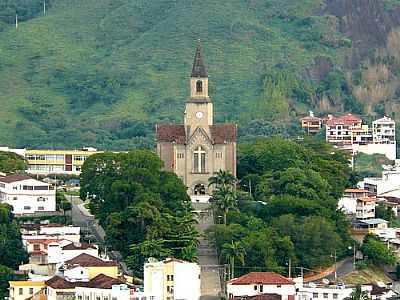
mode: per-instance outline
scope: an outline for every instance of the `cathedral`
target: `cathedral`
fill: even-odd
[[[208,186],[208,179],[220,170],[227,170],[236,176],[236,148],[237,128],[235,124],[214,124],[213,117],[213,104],[208,92],[209,83],[207,70],[204,64],[200,43],[196,50],[192,71],[190,78],[190,96],[186,102],[183,124],[156,124],[157,153],[163,161],[165,170],[175,172],[183,181],[188,188],[188,193],[191,197],[193,201],[202,201],[206,196],[211,194],[211,190]]]

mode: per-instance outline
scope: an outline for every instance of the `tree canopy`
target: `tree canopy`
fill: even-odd
[[[236,274],[251,271],[264,271],[268,270],[286,272],[289,258],[294,266],[312,268],[333,264],[332,254],[336,250],[339,256],[345,254],[350,243],[348,232],[349,225],[344,215],[336,209],[338,200],[342,195],[345,188],[351,185],[352,173],[348,165],[348,158],[346,154],[325,143],[310,139],[299,141],[292,141],[279,138],[267,138],[239,146],[238,161],[239,189],[236,193],[238,210],[227,210],[227,226],[216,225],[207,232],[219,250],[226,252],[230,244],[239,242],[243,246],[244,268],[235,260]],[[232,262],[232,256],[221,257],[224,263]]]
[[[107,244],[116,250],[120,251],[130,266],[140,274],[145,259],[149,257],[162,258],[170,256],[192,260],[196,260],[197,256],[196,249],[198,234],[194,226],[196,222],[193,215],[190,200],[186,192],[186,188],[181,181],[175,174],[162,171],[162,162],[155,153],[144,150],[137,150],[127,153],[106,153],[93,155],[85,161],[81,176],[81,199],[90,200],[90,208],[105,230]]]
[[[0,151],[0,172],[9,173],[10,173],[18,171],[22,171],[26,170],[27,166],[27,163],[24,158],[14,153]]]

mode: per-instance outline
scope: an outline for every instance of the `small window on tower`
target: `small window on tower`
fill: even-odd
[[[203,82],[200,80],[199,79],[196,83],[196,92],[198,93],[202,93],[203,91]]]

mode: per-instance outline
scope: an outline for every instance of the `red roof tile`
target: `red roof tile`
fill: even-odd
[[[326,124],[330,126],[335,125],[352,125],[352,124],[361,122],[361,119],[351,114],[349,114],[339,117],[335,117],[333,116],[326,121]]]
[[[83,267],[101,267],[116,266],[119,264],[115,261],[106,261],[88,254],[84,253],[72,259],[65,262],[66,265],[79,265]]]
[[[235,279],[231,280],[229,283],[233,285],[244,285],[255,284],[274,285],[279,284],[290,285],[294,285],[293,281],[279,274],[272,272],[252,272]]]
[[[364,189],[352,188],[348,188],[350,189],[345,189],[345,191],[343,192],[348,193],[369,193],[369,191]]]
[[[128,286],[130,285],[118,279],[107,276],[103,274],[100,274],[95,277],[89,281],[78,281],[70,282],[59,276],[55,276],[45,282],[46,286],[48,286],[54,289],[73,289],[76,287],[84,287],[104,289],[111,289],[113,284],[114,285],[127,284]]]
[[[166,124],[162,124],[160,125],[156,125],[156,138],[158,142],[174,142],[178,144],[185,144],[186,140],[186,136],[185,129],[184,125]]]
[[[237,128],[235,124],[217,124],[219,125],[214,125],[210,126],[211,137],[213,141],[214,144],[223,144],[227,142],[236,142],[237,136]]]
[[[361,197],[357,199],[358,201],[365,202],[376,202],[376,198],[374,197]]]
[[[3,176],[0,177],[0,182],[7,183],[11,183],[24,180],[33,179],[30,176],[14,174],[11,175]]]

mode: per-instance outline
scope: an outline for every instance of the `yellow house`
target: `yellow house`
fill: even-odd
[[[41,175],[54,174],[66,174],[79,175],[81,171],[82,166],[84,162],[89,156],[98,153],[102,153],[93,148],[84,148],[80,150],[37,150],[27,149],[25,152],[25,157],[28,163],[28,173]]]
[[[30,297],[31,297],[45,287],[45,282],[41,281],[9,281],[10,288],[9,289],[9,294],[10,300],[24,300]]]
[[[65,262],[65,267],[72,266],[80,266],[84,268],[88,271],[88,276],[90,280],[100,274],[103,274],[110,277],[114,278],[118,278],[118,264],[116,261],[112,261],[104,260],[100,258],[89,255],[89,254],[84,253],[72,259]]]

